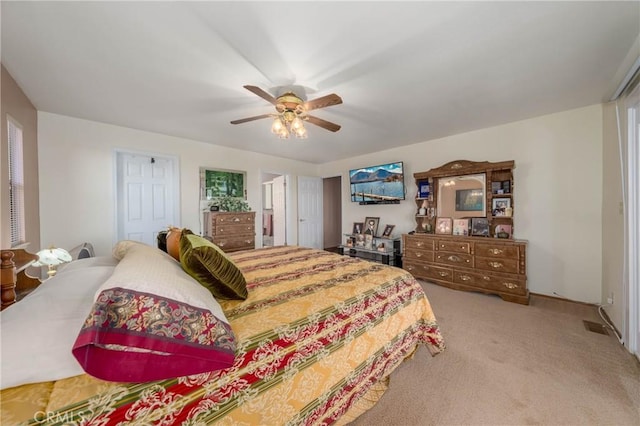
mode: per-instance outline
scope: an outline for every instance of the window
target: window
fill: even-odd
[[[9,157],[9,190],[10,212],[10,226],[11,246],[14,247],[25,242],[26,238],[25,233],[24,194],[23,151],[23,136],[22,127],[14,120],[10,117],[7,118]]]

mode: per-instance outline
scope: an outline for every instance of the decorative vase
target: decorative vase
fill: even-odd
[[[506,207],[505,210],[505,216],[507,217],[511,217],[513,212],[513,211],[512,207]]]
[[[418,211],[419,215],[423,216],[426,215],[426,208],[422,207],[418,209],[420,210]]]

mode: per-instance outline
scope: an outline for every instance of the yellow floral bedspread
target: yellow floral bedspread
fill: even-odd
[[[429,303],[420,286],[409,273],[401,269],[317,250],[293,246],[281,246],[234,253],[230,255],[245,275],[250,296],[244,301],[220,301],[238,341],[234,366],[226,369],[204,374],[141,384],[109,383],[85,375],[52,382],[27,385],[2,391],[2,424],[154,424],[287,425],[344,423],[372,404],[384,389],[383,380],[420,344],[425,344],[433,356],[444,349],[444,343]]]

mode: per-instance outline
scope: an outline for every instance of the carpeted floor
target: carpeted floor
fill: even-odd
[[[420,348],[413,359],[406,362],[392,374],[389,389],[374,407],[353,422],[352,426],[386,425],[640,425],[640,362],[620,345],[612,332],[608,336],[588,331],[582,320],[603,323],[595,307],[536,296],[532,296],[530,305],[526,306],[502,301],[499,297],[453,290],[422,282],[440,325],[447,347],[444,352],[432,358],[424,348]]]

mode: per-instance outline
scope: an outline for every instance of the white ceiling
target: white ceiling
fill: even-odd
[[[640,2],[226,2],[1,2],[1,61],[38,110],[124,126],[315,163],[322,163],[564,110],[608,101],[619,82],[621,67],[640,31]],[[267,119],[231,126],[231,120],[274,112],[273,105],[243,88],[247,83],[271,92],[281,86],[297,85],[306,87],[308,100],[336,92],[345,103],[314,111],[313,115],[343,126],[336,134],[308,124],[309,139],[280,141],[269,132],[271,122]]]

